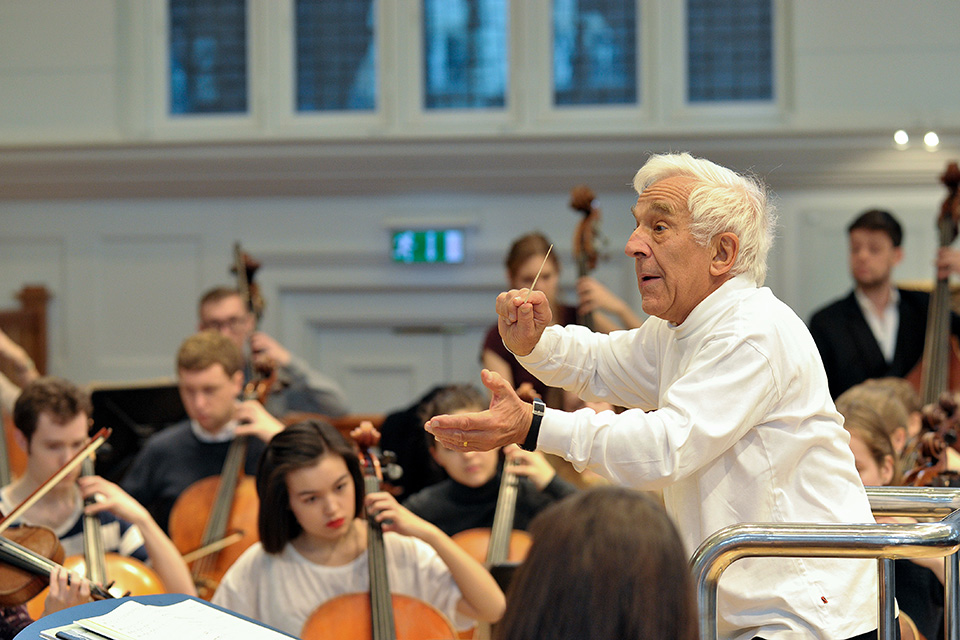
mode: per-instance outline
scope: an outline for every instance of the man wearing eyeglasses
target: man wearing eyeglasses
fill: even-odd
[[[271,336],[256,329],[254,316],[237,290],[225,287],[218,287],[206,292],[200,299],[198,329],[203,330],[215,330],[232,340],[246,357],[244,372],[245,382],[249,380],[258,367],[277,368],[277,378],[264,404],[270,413],[278,417],[294,412],[318,413],[330,417],[337,417],[347,413],[346,398],[340,386],[330,378],[313,370],[303,360],[296,357]]]

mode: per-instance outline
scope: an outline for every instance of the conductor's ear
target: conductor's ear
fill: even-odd
[[[736,261],[739,249],[739,239],[737,235],[732,232],[724,232],[715,237],[712,243],[713,249],[713,255],[710,267],[710,273],[714,276],[719,276],[730,272]]]

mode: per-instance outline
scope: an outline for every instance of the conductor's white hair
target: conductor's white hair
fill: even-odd
[[[659,154],[651,156],[635,176],[633,185],[638,194],[655,182],[675,176],[687,176],[698,182],[691,191],[687,205],[691,215],[691,234],[700,245],[706,246],[712,238],[721,233],[732,232],[739,238],[739,250],[731,275],[749,274],[760,287],[765,280],[767,255],[772,243],[776,218],[764,186],[758,181],[738,174],[731,170],[704,159],[694,157],[687,153],[675,154]]]

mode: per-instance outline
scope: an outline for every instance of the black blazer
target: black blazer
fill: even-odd
[[[886,362],[880,349],[852,292],[846,297],[836,301],[814,313],[808,326],[819,350],[828,378],[830,392],[834,399],[847,389],[867,379],[891,376],[904,377],[917,365],[923,354],[928,309],[930,296],[924,292],[899,289],[899,324],[893,362]],[[951,313],[951,333],[960,337],[960,317]]]

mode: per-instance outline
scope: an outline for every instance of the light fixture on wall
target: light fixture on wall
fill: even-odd
[[[893,134],[894,146],[898,149],[907,149],[909,145],[910,138],[908,133],[903,129],[899,129]]]
[[[911,134],[905,129],[900,129],[893,133],[893,144],[896,149],[903,150],[910,148],[911,144]],[[923,145],[926,150],[931,152],[939,150],[940,140],[939,135],[933,129],[927,129],[922,137]],[[919,127],[916,127],[915,133],[919,138]]]

